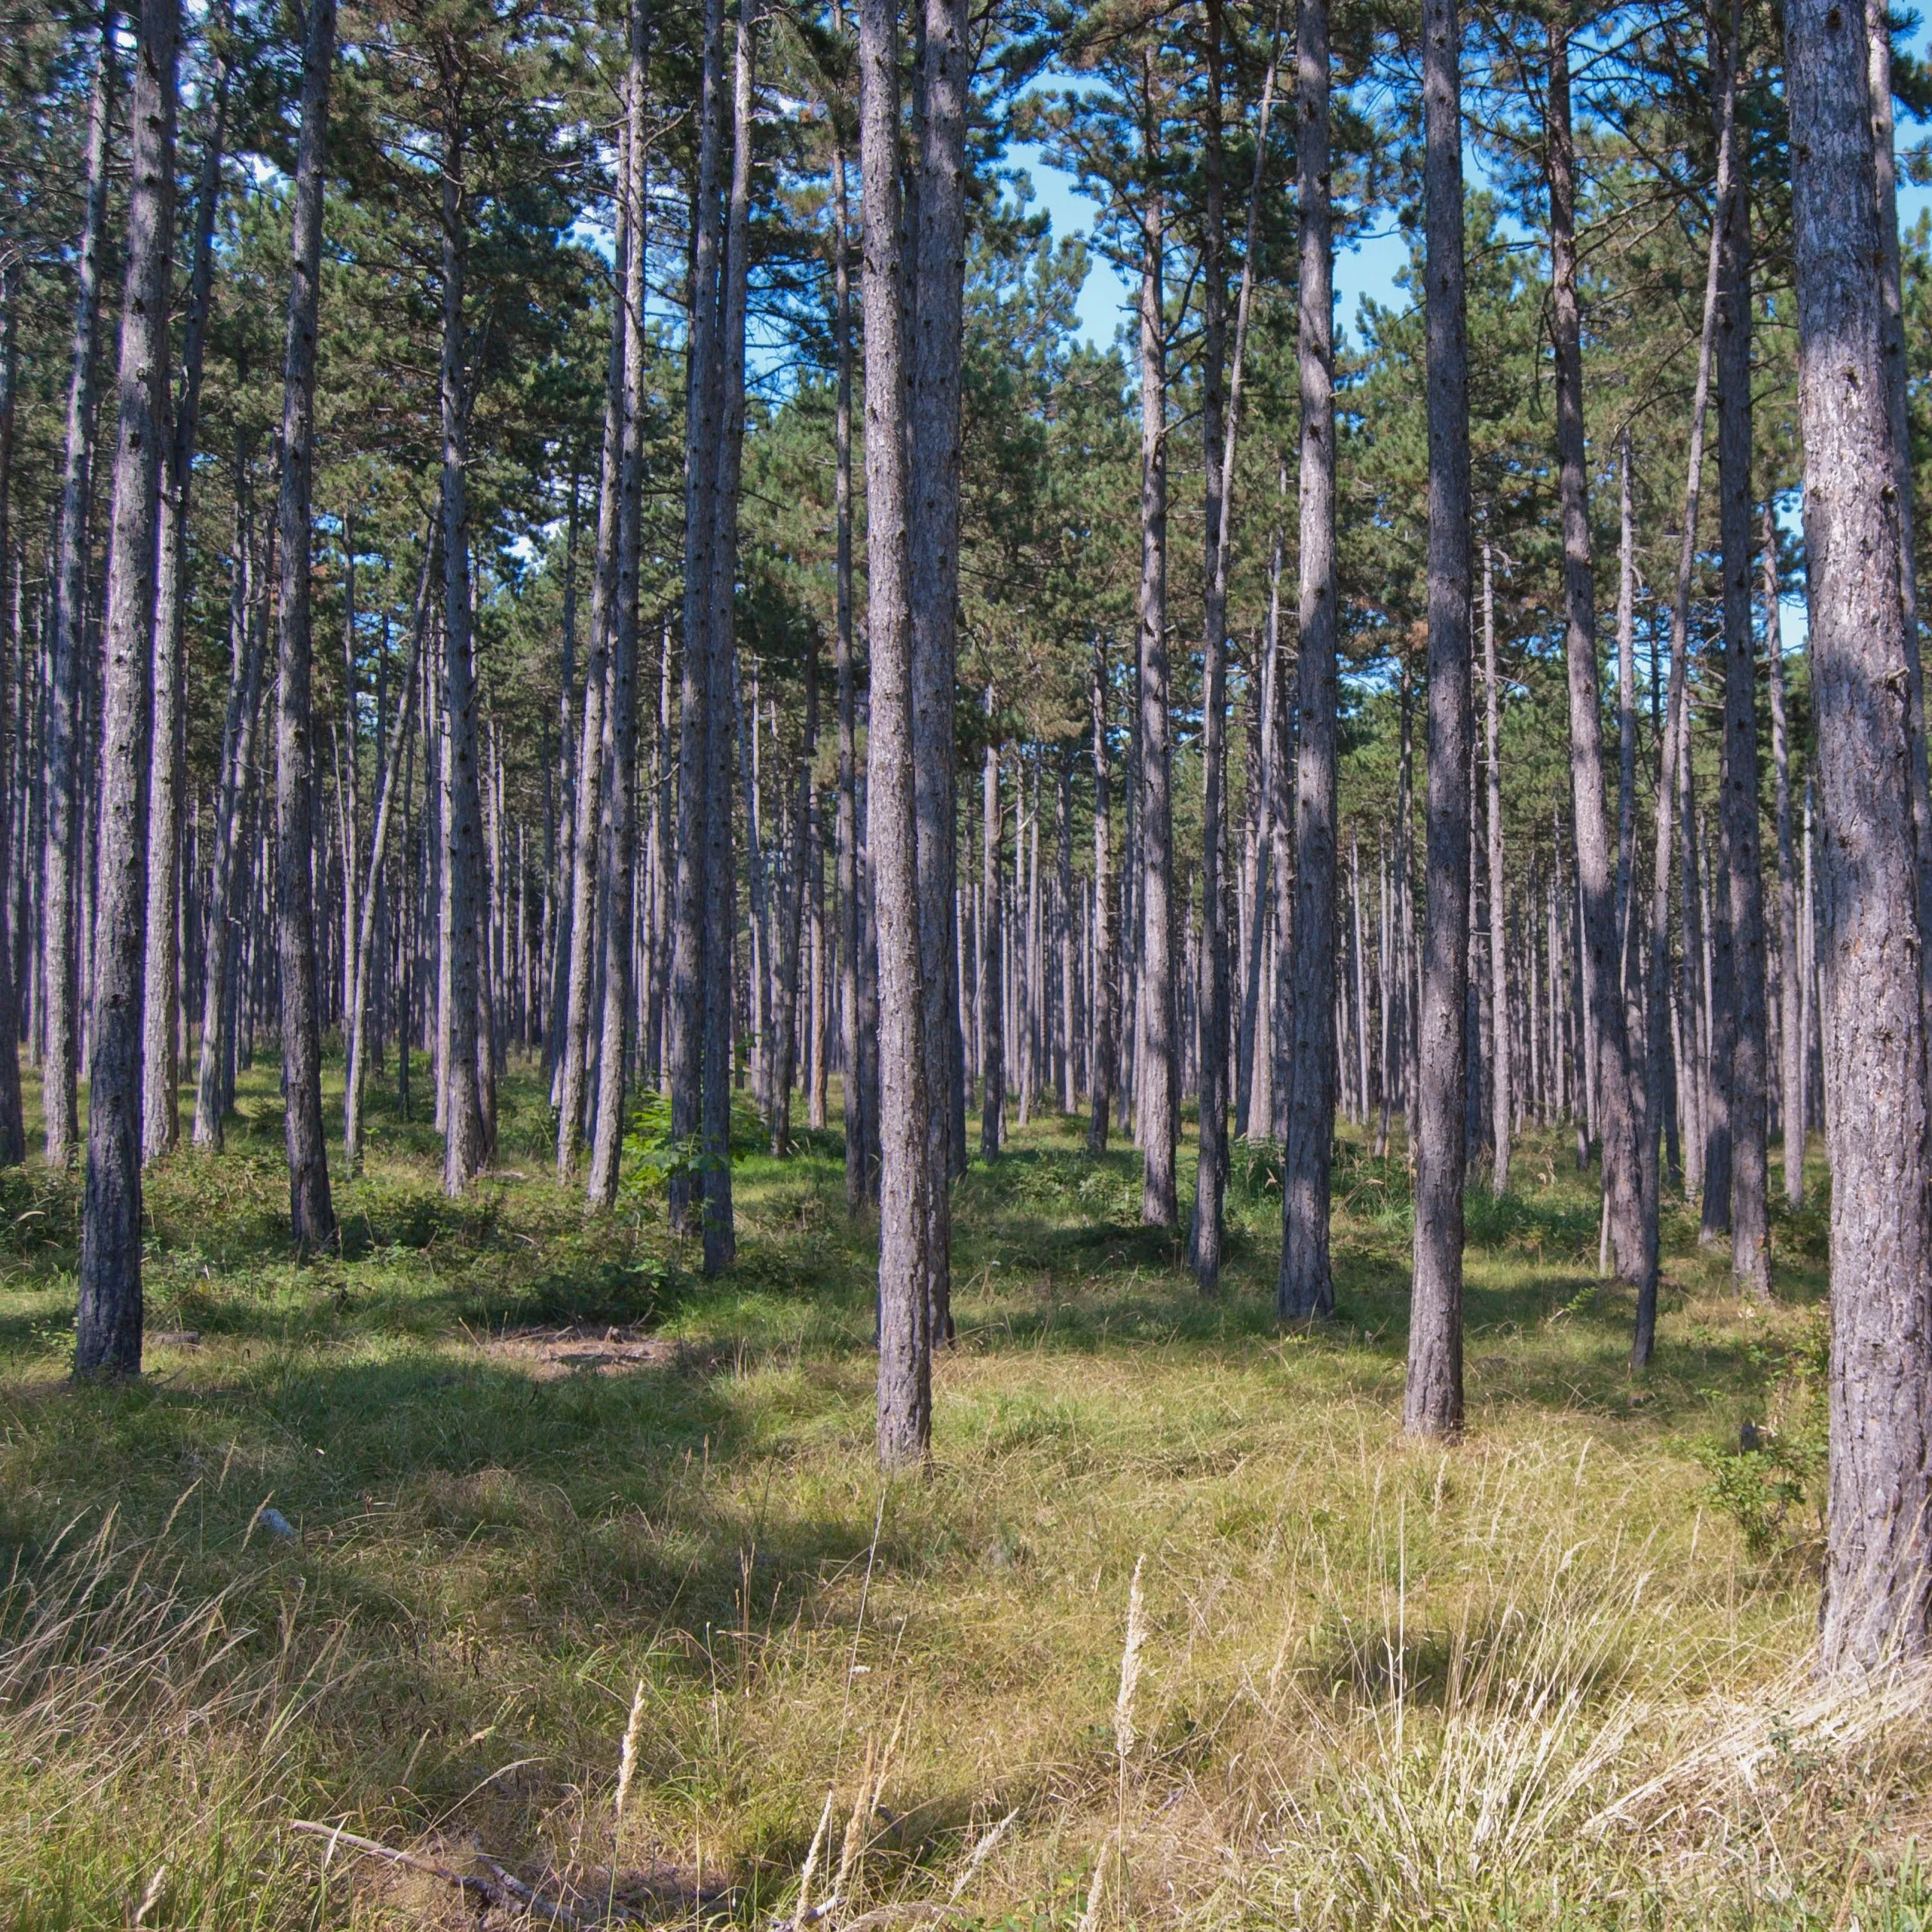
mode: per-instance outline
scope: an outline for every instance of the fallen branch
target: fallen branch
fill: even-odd
[[[519,1907],[545,1915],[555,1924],[574,1928],[575,1932],[592,1932],[592,1922],[560,1902],[538,1893],[483,1854],[476,1854],[488,1876],[461,1873],[447,1866],[349,1832],[341,1827],[296,1820],[289,1826],[294,1832],[328,1840],[332,1854],[337,1845],[435,1878],[488,1906],[500,1908]]]

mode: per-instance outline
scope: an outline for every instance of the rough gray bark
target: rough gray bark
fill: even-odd
[[[881,1467],[890,1470],[921,1463],[929,1451],[931,1416],[928,1186],[930,1173],[914,765],[917,748],[907,582],[906,393],[902,337],[902,235],[899,174],[896,9],[893,0],[859,0],[859,32],[863,227],[869,641],[871,669],[868,789],[880,985],[880,1207],[877,1449]]]
[[[1725,674],[1720,813],[1722,879],[1713,896],[1724,902],[1714,993],[1716,1042],[1713,1077],[1726,1089],[1728,1119],[1728,1188],[1722,1204],[1731,1232],[1733,1281],[1743,1294],[1767,1296],[1771,1289],[1768,1221],[1767,1008],[1756,705],[1757,675],[1753,636],[1750,246],[1747,185],[1741,167],[1725,222],[1721,251],[1718,332],[1714,352],[1718,381],[1719,499]],[[1739,0],[1730,0],[1725,58],[1735,67],[1741,44]]]
[[[950,1182],[957,1167],[952,1143],[958,1005],[954,886],[957,875],[954,702],[960,523],[962,314],[965,250],[965,137],[972,44],[966,0],[924,0],[920,81],[918,182],[913,218],[914,251],[908,372],[911,466],[908,540],[924,1028],[932,1171],[927,1201],[932,1226],[926,1245],[935,1343],[951,1336]]]
[[[1606,796],[1592,560],[1588,513],[1580,314],[1577,290],[1575,160],[1572,127],[1568,29],[1551,29],[1545,153],[1552,253],[1552,317],[1563,534],[1572,812],[1581,901],[1581,938],[1588,1037],[1594,1045],[1594,1089],[1602,1138],[1603,1180],[1611,1244],[1618,1275],[1639,1281],[1644,1266],[1641,1165],[1621,982],[1615,879]]]
[[[1780,1066],[1784,1190],[1787,1203],[1794,1208],[1803,1203],[1805,1125],[1803,967],[1799,946],[1789,742],[1786,709],[1777,540],[1771,503],[1767,498],[1762,510],[1762,599],[1768,677],[1777,855],[1779,976],[1782,1006]]]
[[[1003,825],[999,747],[990,731],[994,696],[989,685],[984,697],[990,733],[984,756],[982,782],[982,916],[980,935],[980,1002],[982,1029],[982,1091],[981,1149],[982,1157],[989,1160],[998,1155],[1003,1140],[1006,1078],[1002,864]]]
[[[230,623],[231,662],[215,816],[215,840],[204,977],[203,1016],[192,1137],[194,1145],[219,1153],[224,1141],[226,1046],[231,1036],[229,978],[242,911],[237,893],[254,764],[254,741],[260,697],[265,641],[257,626],[248,446],[246,430],[237,431],[234,487],[235,522]]]
[[[1904,531],[1888,406],[1882,287],[1870,269],[1881,254],[1864,18],[1831,0],[1792,0],[1786,11],[1812,666],[1821,804],[1825,1116],[1832,1170],[1830,1462],[1821,1661],[1827,1671],[1853,1675],[1928,1648],[1928,1511],[1932,1511],[1932,1336],[1924,1316],[1932,1278],[1932,1199],[1913,805],[1915,743],[1907,660],[1917,655],[1900,593]]]
[[[320,1019],[311,871],[315,829],[312,799],[311,574],[314,406],[328,98],[335,44],[335,0],[311,0],[303,62],[302,121],[294,191],[292,256],[284,370],[281,484],[278,511],[280,581],[277,635],[278,688],[277,721],[277,890],[286,1147],[289,1167],[292,1236],[300,1251],[318,1250],[335,1236],[320,1092]]]
[[[1490,1085],[1493,1193],[1499,1198],[1507,1193],[1509,1182],[1512,1111],[1511,1030],[1509,1016],[1504,844],[1500,757],[1500,687],[1496,638],[1492,550],[1487,534],[1482,540],[1483,633],[1490,992],[1493,1015]]]
[[[628,234],[624,282],[618,294],[626,319],[615,599],[605,731],[608,749],[603,808],[603,1009],[594,1133],[586,1190],[591,1205],[608,1209],[616,1202],[623,1138],[632,988],[635,845],[636,693],[646,378],[645,320],[646,253],[645,111],[648,50],[648,0],[632,0],[629,11],[629,69],[626,84],[629,164],[625,170]],[[749,8],[740,29],[739,89],[748,109],[750,87],[749,41],[755,28]]]
[[[1168,648],[1166,628],[1166,384],[1164,302],[1165,197],[1153,56],[1144,55],[1142,159],[1145,172],[1141,214],[1141,268],[1139,308],[1141,571],[1138,598],[1140,762],[1139,870],[1142,928],[1138,1052],[1134,1071],[1134,1092],[1144,1159],[1142,1217],[1149,1224],[1172,1226],[1178,1219],[1175,1168],[1179,1129],[1176,986],[1172,949]]]
[[[756,6],[741,8],[734,66],[733,156],[718,293],[718,429],[709,613],[710,635],[707,705],[712,726],[707,736],[704,798],[706,967],[703,989],[703,1091],[701,1123],[704,1206],[703,1266],[713,1276],[731,1264],[736,1250],[730,1150],[733,942],[736,923],[733,834],[732,717],[736,663],[733,624],[742,442],[745,423],[746,326],[751,148],[750,61]]]
[[[199,397],[213,284],[213,237],[221,183],[230,72],[225,43],[231,8],[225,5],[211,24],[219,42],[201,158],[188,303],[183,329],[182,374],[161,485],[160,549],[155,623],[145,938],[143,1049],[143,1155],[150,1160],[176,1147],[179,1137],[179,981],[183,800],[186,782],[184,635],[187,592],[187,525],[199,421]]]
[[[41,900],[42,1098],[47,1159],[57,1166],[69,1165],[78,1138],[76,1017],[78,997],[75,861],[80,849],[79,706],[87,577],[92,427],[98,354],[100,256],[108,189],[108,150],[118,66],[113,46],[117,8],[111,2],[102,8],[99,54],[90,102],[84,216],[76,254],[76,286],[57,558],[52,600],[42,782],[45,798]]]
[[[1425,139],[1425,321],[1429,469],[1428,556],[1428,716],[1425,910],[1419,1027],[1419,1139],[1416,1150],[1414,1261],[1404,1428],[1410,1434],[1442,1435],[1460,1430],[1463,1415],[1462,1312],[1470,820],[1471,688],[1469,446],[1459,71],[1460,32],[1455,0],[1425,0],[1422,28]]]
[[[131,167],[127,262],[120,336],[118,424],[105,613],[98,791],[98,877],[90,1021],[90,1099],[74,1364],[76,1377],[139,1374],[142,1332],[141,1141],[142,1028],[148,709],[152,669],[161,469],[165,458],[179,0],[142,0],[130,117]]]
[[[479,942],[485,890],[467,521],[468,424],[464,317],[467,245],[463,182],[466,152],[454,124],[445,128],[441,160],[442,340],[440,381],[444,583],[444,697],[447,816],[444,828],[445,874],[443,935],[449,997],[445,1021],[444,1189],[452,1198],[460,1196],[485,1163],[488,1140],[479,1052],[479,1010],[483,981]]]
[[[865,1157],[871,1137],[865,1116],[866,1084],[861,1076],[862,1049],[859,1009],[861,941],[856,777],[856,700],[853,654],[851,399],[853,359],[850,302],[850,243],[846,154],[842,136],[834,147],[833,213],[836,374],[834,504],[836,556],[835,674],[838,715],[838,753],[835,863],[839,923],[840,1010],[846,1205],[849,1215],[857,1215],[867,1199]]]
[[[19,1165],[26,1157],[19,1065],[19,1013],[17,997],[14,935],[24,922],[23,847],[16,847],[15,798],[26,791],[24,716],[27,685],[21,583],[13,559],[11,519],[12,466],[18,389],[17,314],[20,264],[0,263],[0,609],[10,606],[15,661],[0,676],[0,771],[20,773],[19,791],[12,782],[0,782],[0,1165]]]
[[[1118,920],[1112,862],[1110,770],[1106,717],[1107,672],[1104,649],[1096,641],[1091,689],[1095,776],[1094,810],[1094,898],[1095,929],[1092,979],[1088,1149],[1091,1155],[1104,1153],[1107,1144],[1116,1048]]]
[[[1329,143],[1330,59],[1327,0],[1301,0],[1297,14],[1300,202],[1299,358],[1301,410],[1300,570],[1294,905],[1292,1039],[1283,1185],[1283,1242],[1277,1286],[1278,1312],[1285,1319],[1327,1316],[1335,1305],[1330,1248],[1330,1183],[1337,1072],[1333,1021],[1336,974],[1336,641],[1333,341],[1333,250]],[[1437,299],[1430,282],[1431,330]]]
[[[1651,891],[1643,1159],[1644,1265],[1640,1281],[1631,1361],[1636,1369],[1647,1367],[1654,1351],[1661,1187],[1659,1142],[1668,1101],[1666,1087],[1671,1012],[1669,929],[1670,883],[1684,742],[1687,730],[1686,694],[1690,599],[1696,550],[1706,419],[1718,305],[1719,260],[1725,210],[1733,188],[1735,90],[1722,87],[1719,92],[1715,214],[1710,240],[1687,461],[1687,476],[1673,597],[1669,691],[1660,753]]]
[[[1204,482],[1204,602],[1202,752],[1203,781],[1201,925],[1196,992],[1198,1115],[1197,1189],[1190,1232],[1191,1260],[1198,1286],[1204,1294],[1218,1289],[1222,1259],[1228,1133],[1228,944],[1222,862],[1226,778],[1227,578],[1223,557],[1229,546],[1226,496],[1232,479],[1224,449],[1226,320],[1222,27],[1220,0],[1208,0],[1205,10],[1208,81],[1204,161],[1202,418]]]

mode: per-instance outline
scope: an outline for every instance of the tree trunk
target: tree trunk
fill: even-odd
[[[1804,1068],[1803,966],[1799,945],[1788,731],[1786,709],[1777,540],[1771,504],[1768,497],[1762,507],[1762,599],[1768,676],[1777,865],[1779,967],[1781,1011],[1780,1073],[1784,1190],[1788,1205],[1795,1208],[1802,1204],[1806,1128]]]
[[[914,767],[917,748],[907,584],[905,388],[902,330],[896,10],[891,0],[860,0],[859,41],[862,175],[869,641],[871,665],[868,793],[870,842],[874,871],[880,989],[880,1208],[877,1447],[881,1466],[889,1470],[921,1463],[929,1453],[931,1417],[928,1186],[931,1171]]]
[[[1511,1030],[1508,1024],[1508,964],[1500,752],[1500,690],[1496,635],[1492,551],[1487,534],[1482,540],[1483,649],[1485,693],[1485,744],[1490,988],[1492,1015],[1492,1051],[1490,1057],[1493,1192],[1499,1199],[1508,1192],[1510,1171],[1512,1085]]]
[[[49,628],[51,640],[42,770],[46,803],[42,877],[42,1093],[47,1158],[58,1167],[69,1165],[78,1138],[76,1017],[78,1000],[75,860],[81,847],[80,700],[84,634],[92,431],[98,354],[100,256],[108,191],[108,153],[117,69],[114,41],[117,8],[111,2],[102,8],[100,48],[89,109],[85,207],[77,251],[77,274],[57,560]]]
[[[143,1155],[149,1160],[172,1149],[179,1141],[179,938],[181,929],[182,816],[186,782],[184,638],[187,581],[187,523],[198,424],[199,396],[213,282],[213,234],[221,183],[229,69],[225,49],[217,50],[209,126],[202,151],[189,295],[184,327],[182,378],[162,482],[148,785],[148,905],[145,923]],[[227,33],[230,8],[225,7],[212,24],[217,36]]]
[[[1293,1039],[1283,1187],[1283,1241],[1277,1288],[1278,1311],[1284,1320],[1329,1315],[1335,1305],[1330,1247],[1330,1187],[1336,1072],[1332,1019],[1336,972],[1336,645],[1333,366],[1333,257],[1329,145],[1330,61],[1327,0],[1303,0],[1298,11],[1297,53],[1300,109],[1297,139],[1301,223],[1299,344],[1301,409],[1299,663],[1297,724]]]
[[[311,566],[314,406],[328,93],[335,46],[335,0],[311,0],[303,67],[302,128],[295,183],[292,260],[285,359],[281,483],[278,513],[280,580],[278,627],[277,767],[278,921],[286,1147],[289,1167],[292,1235],[299,1251],[318,1250],[335,1237],[320,1092],[320,1032],[311,870],[316,824],[312,800]]]
[[[139,1374],[142,1330],[141,1137],[142,1033],[148,733],[156,598],[157,530],[168,395],[168,354],[179,0],[142,0],[130,116],[132,155],[109,572],[106,596],[98,804],[100,871],[92,973],[87,1149],[81,1232],[75,1370],[76,1377]]]
[[[646,95],[648,50],[648,0],[631,0],[629,12],[629,69],[626,87],[629,164],[625,171],[629,235],[620,305],[626,317],[615,601],[605,733],[609,750],[604,805],[604,1000],[595,1127],[586,1193],[591,1205],[606,1209],[615,1205],[623,1140],[632,987],[635,836],[636,684],[645,409]],[[748,103],[752,17],[749,9],[740,32],[739,90]]]
[[[990,733],[984,758],[982,784],[982,917],[981,930],[981,1005],[983,1049],[981,1152],[989,1161],[998,1155],[1003,1141],[1006,1069],[1004,981],[1004,923],[1002,915],[1002,860],[1003,831],[999,746],[990,733],[994,696],[989,685],[984,697]]]
[[[11,670],[0,668],[0,1165],[18,1165],[26,1158],[20,1076],[16,934],[23,932],[24,845],[17,844],[16,834],[26,830],[26,652],[20,567],[14,565],[11,528],[11,477],[19,382],[17,345],[18,265],[0,264],[0,609],[9,611],[14,659]]]
[[[1619,439],[1619,561],[1618,620],[1618,681],[1619,775],[1615,909],[1619,978],[1626,1022],[1627,1060],[1633,990],[1637,972],[1633,956],[1633,874],[1635,845],[1637,740],[1635,675],[1635,626],[1636,561],[1631,440],[1627,423]]]
[[[1419,1028],[1419,1138],[1416,1153],[1414,1266],[1404,1428],[1411,1434],[1442,1435],[1460,1430],[1463,1413],[1462,1325],[1468,906],[1469,890],[1471,718],[1469,455],[1459,68],[1460,32],[1455,0],[1425,0],[1423,23],[1426,287],[1425,321],[1428,433],[1427,880]]]
[[[1669,697],[1660,750],[1651,901],[1643,1156],[1644,1263],[1639,1291],[1631,1361],[1634,1368],[1647,1367],[1654,1350],[1661,1189],[1658,1142],[1667,1106],[1666,1079],[1670,1018],[1668,917],[1674,816],[1678,801],[1679,760],[1688,747],[1686,693],[1690,598],[1696,550],[1705,424],[1717,311],[1720,249],[1735,160],[1735,88],[1725,86],[1719,91],[1716,209],[1710,243],[1687,464],[1687,475],[1673,609]],[[1681,1085],[1687,1071],[1680,1054],[1674,1058]]]
[[[1612,1248],[1620,1276],[1638,1282],[1644,1269],[1641,1169],[1621,979],[1615,878],[1606,799],[1588,505],[1580,319],[1577,295],[1575,163],[1571,118],[1568,30],[1551,29],[1546,116],[1546,165],[1550,201],[1558,453],[1562,512],[1572,810],[1579,882],[1586,1019],[1596,1058],[1591,1069],[1602,1137],[1603,1178]]]
[[[1147,175],[1141,217],[1142,262],[1139,305],[1139,342],[1141,371],[1141,571],[1138,600],[1140,681],[1140,865],[1142,945],[1140,994],[1140,1060],[1134,1071],[1144,1160],[1142,1218],[1148,1224],[1171,1226],[1177,1221],[1175,1167],[1179,1130],[1176,996],[1172,946],[1168,653],[1166,626],[1165,321],[1164,311],[1165,197],[1159,181],[1161,142],[1153,57],[1143,57],[1141,156]]]
[[[770,1102],[770,1150],[774,1158],[782,1158],[790,1151],[791,1099],[799,1039],[799,1008],[806,902],[809,896],[810,844],[813,836],[813,778],[818,724],[818,642],[815,631],[807,643],[804,683],[804,723],[795,813],[789,901],[782,908],[779,981],[775,1007],[775,1044],[773,1093]]]
[[[1095,773],[1094,817],[1094,963],[1092,977],[1091,1061],[1088,1144],[1088,1153],[1097,1156],[1107,1150],[1116,1054],[1118,920],[1112,868],[1110,768],[1106,718],[1107,673],[1104,646],[1096,639],[1091,691]]]
[[[1728,959],[1718,957],[1717,1001],[1725,1021],[1716,1064],[1728,1090],[1731,1168],[1728,1208],[1734,1281],[1741,1293],[1768,1296],[1771,1289],[1768,1219],[1766,997],[1752,588],[1754,540],[1753,526],[1750,237],[1747,188],[1742,170],[1728,210],[1721,252],[1719,330],[1715,352],[1718,379],[1720,532],[1722,557],[1725,683],[1721,811],[1722,882],[1717,895],[1726,901]],[[1738,0],[1730,0],[1726,62],[1735,67],[1741,54],[1741,24]]]
[[[1901,601],[1903,528],[1888,404],[1882,289],[1870,266],[1881,256],[1865,35],[1861,16],[1821,0],[1793,0],[1786,13],[1814,697],[1825,837],[1820,870],[1827,946],[1823,981],[1826,1131],[1831,1164],[1831,1455],[1821,1661],[1827,1670],[1852,1675],[1927,1649],[1932,1340],[1924,1318],[1932,1260],[1925,1033],[1919,952],[1909,660],[1917,651]]]

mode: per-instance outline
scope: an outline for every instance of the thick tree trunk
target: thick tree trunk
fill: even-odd
[[[1492,1015],[1490,1085],[1493,1192],[1499,1199],[1507,1193],[1509,1182],[1512,1112],[1511,1030],[1509,1019],[1507,932],[1505,918],[1505,891],[1500,755],[1500,687],[1496,635],[1492,550],[1487,534],[1482,540],[1483,647],[1483,662],[1490,994]]]
[[[586,1192],[591,1205],[606,1209],[615,1205],[623,1141],[632,988],[635,838],[636,700],[646,375],[646,143],[645,108],[648,50],[648,0],[632,0],[629,12],[629,69],[626,87],[629,164],[625,171],[629,236],[621,304],[626,317],[617,565],[608,700],[605,724],[608,752],[603,817],[603,1006],[595,1126]],[[740,32],[739,89],[748,118],[752,16],[749,8]]]
[[[142,0],[130,115],[132,155],[127,262],[120,338],[118,427],[105,614],[98,802],[100,870],[92,972],[88,1136],[81,1234],[75,1368],[76,1377],[139,1374],[142,1333],[141,1137],[142,1027],[148,708],[152,674],[161,470],[165,455],[179,0]]]
[[[1470,818],[1471,689],[1469,447],[1459,69],[1460,31],[1455,0],[1425,0],[1423,29],[1426,343],[1429,476],[1428,559],[1428,727],[1425,911],[1419,1027],[1419,1137],[1416,1152],[1414,1266],[1404,1427],[1410,1434],[1441,1435],[1459,1430],[1463,1414],[1462,1311]]]
[[[77,1141],[78,972],[76,860],[81,845],[80,707],[87,583],[92,431],[98,354],[100,259],[108,188],[108,152],[118,63],[113,47],[118,8],[111,2],[102,8],[99,54],[89,107],[86,193],[76,262],[76,289],[56,567],[53,589],[42,783],[46,800],[41,895],[42,1098],[47,1158],[57,1166],[69,1165]]]
[[[1575,192],[1567,29],[1551,29],[1546,115],[1546,167],[1550,200],[1558,452],[1563,528],[1572,811],[1578,873],[1588,1033],[1596,1049],[1592,1073],[1602,1140],[1603,1177],[1612,1251],[1619,1275],[1638,1282],[1644,1268],[1640,1158],[1621,980],[1615,879],[1606,797],[1587,475],[1580,317],[1576,288]]]
[[[143,1155],[150,1160],[176,1147],[179,1136],[180,956],[182,814],[186,782],[184,635],[187,592],[187,525],[198,426],[199,397],[213,283],[213,235],[221,185],[229,71],[225,48],[218,50],[201,167],[190,286],[183,334],[182,376],[162,483],[149,767],[143,1039]],[[226,34],[229,8],[223,8],[213,23],[216,35]]]
[[[1831,1452],[1821,1661],[1832,1673],[1856,1673],[1927,1649],[1928,1512],[1932,1512],[1932,1335],[1924,1318],[1932,1269],[1932,1213],[1912,767],[1917,752],[1907,660],[1917,656],[1900,596],[1903,535],[1888,403],[1882,290],[1870,267],[1881,254],[1864,23],[1860,13],[1819,0],[1793,0],[1786,14],[1814,694],[1823,817],[1825,1114],[1832,1170]]]
[[[1731,1159],[1728,1210],[1734,1281],[1743,1294],[1767,1296],[1771,1290],[1768,1222],[1767,1019],[1752,586],[1754,553],[1750,348],[1751,295],[1748,194],[1742,170],[1728,207],[1721,248],[1719,326],[1715,355],[1719,387],[1719,515],[1723,580],[1725,687],[1720,815],[1722,879],[1715,895],[1725,902],[1728,959],[1719,954],[1715,998],[1721,1020],[1714,1070],[1728,1089]],[[1731,0],[1725,59],[1734,66],[1740,57],[1741,20],[1737,0]]]
[[[1303,0],[1297,13],[1300,116],[1297,138],[1301,225],[1299,347],[1301,409],[1299,661],[1297,723],[1293,1041],[1283,1186],[1283,1243],[1277,1288],[1278,1311],[1284,1319],[1329,1315],[1334,1306],[1330,1244],[1330,1186],[1336,1071],[1332,1016],[1336,980],[1336,646],[1333,365],[1333,255],[1329,147],[1330,63],[1327,0]],[[1436,283],[1431,280],[1431,316],[1434,314]]]
[[[479,1064],[479,1006],[484,984],[479,938],[485,900],[467,519],[468,421],[464,351],[467,240],[462,184],[465,158],[461,138],[452,126],[445,130],[442,165],[442,347],[440,378],[444,582],[444,695],[447,816],[444,828],[445,915],[443,934],[449,998],[445,1022],[445,1193],[460,1196],[485,1162],[488,1137]]]
[[[1172,950],[1168,648],[1166,630],[1166,389],[1164,299],[1165,196],[1159,183],[1161,144],[1152,54],[1145,56],[1142,83],[1142,161],[1146,175],[1141,218],[1142,262],[1140,292],[1141,571],[1138,601],[1140,760],[1139,867],[1141,935],[1138,1043],[1134,1088],[1144,1160],[1142,1218],[1148,1224],[1171,1226],[1178,1220],[1175,1167],[1179,1131],[1176,987]]]
[[[1784,1190],[1788,1205],[1796,1208],[1804,1199],[1804,1156],[1806,1141],[1803,967],[1799,944],[1788,730],[1786,709],[1777,540],[1771,504],[1768,497],[1762,510],[1762,597],[1768,678],[1777,846],[1779,966],[1781,1011],[1780,1071]]]
[[[907,588],[906,390],[904,363],[896,8],[890,0],[860,0],[859,42],[862,174],[869,640],[871,667],[868,789],[870,843],[874,870],[880,989],[880,1208],[877,1447],[881,1466],[889,1470],[921,1463],[929,1452],[931,1422],[929,1186],[931,1168],[917,862],[914,684]]]
[[[1228,951],[1223,861],[1226,773],[1227,575],[1223,557],[1229,544],[1227,495],[1232,478],[1224,451],[1226,314],[1221,0],[1208,0],[1205,11],[1208,87],[1204,144],[1205,196],[1202,257],[1204,329],[1202,381],[1204,490],[1205,599],[1202,660],[1202,818],[1201,930],[1196,984],[1198,1119],[1196,1193],[1190,1232],[1191,1260],[1198,1285],[1205,1294],[1218,1289],[1223,1245],[1228,1125]]]
[[[277,640],[277,790],[278,859],[278,936],[287,1155],[290,1168],[291,1232],[299,1249],[313,1251],[333,1240],[336,1230],[327,1168],[320,1089],[320,1024],[312,898],[311,859],[316,832],[312,798],[311,570],[314,408],[328,93],[335,51],[335,0],[311,0],[303,69],[302,127],[295,185],[292,262],[285,357],[281,484],[278,512],[280,580]]]

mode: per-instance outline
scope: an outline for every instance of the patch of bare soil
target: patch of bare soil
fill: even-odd
[[[507,1330],[488,1336],[480,1344],[484,1354],[490,1361],[516,1367],[538,1381],[558,1380],[574,1374],[623,1375],[645,1368],[676,1366],[681,1357],[680,1344],[631,1327],[571,1324],[560,1327]]]

